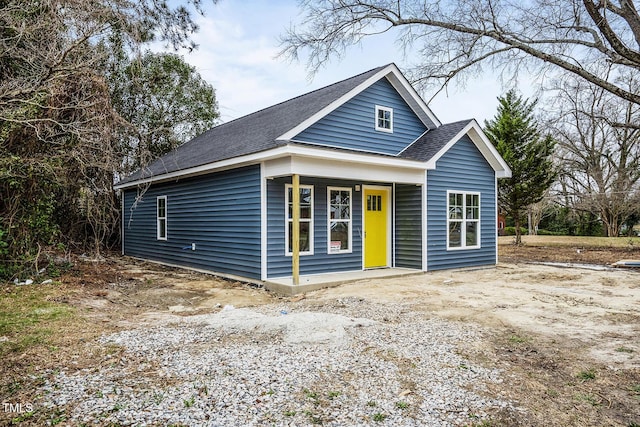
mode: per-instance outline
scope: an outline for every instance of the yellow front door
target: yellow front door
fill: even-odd
[[[369,189],[365,189],[364,194],[364,236],[365,240],[364,251],[365,249],[364,260],[365,268],[369,268],[384,267],[388,266],[387,259],[387,202],[388,192],[384,190]]]

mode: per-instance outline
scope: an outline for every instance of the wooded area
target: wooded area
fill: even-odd
[[[47,264],[41,253],[54,244],[59,251],[89,251],[95,254],[119,241],[119,196],[111,189],[115,180],[215,124],[218,114],[214,90],[178,55],[144,51],[150,41],[163,42],[170,48],[194,48],[189,37],[197,29],[192,16],[200,10],[200,0],[174,7],[163,1],[149,0],[86,1],[82,0],[23,1],[17,0],[0,3],[0,214],[0,276],[9,277],[26,269],[37,270]]]

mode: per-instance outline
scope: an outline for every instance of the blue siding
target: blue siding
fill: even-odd
[[[300,274],[311,274],[358,270],[362,268],[362,245],[361,232],[362,228],[361,191],[356,192],[355,187],[359,182],[301,177],[300,183],[314,186],[313,192],[314,198],[314,254],[300,256]],[[290,178],[267,180],[267,223],[268,267],[267,276],[271,278],[291,276],[291,256],[285,256],[285,183],[292,183]],[[352,253],[345,253],[327,254],[327,186],[343,187],[352,189],[352,216],[353,246]]]
[[[387,79],[383,78],[296,136],[294,140],[323,145],[389,154],[396,154],[400,152],[422,134],[427,129]],[[375,105],[393,108],[393,133],[375,131]]]
[[[131,209],[136,196],[136,189],[125,191],[124,230],[124,251],[127,255],[189,267],[259,279],[261,275],[260,224],[260,171],[257,165],[174,182],[153,185],[145,192],[135,208]],[[156,197],[167,195],[167,241],[156,240]],[[190,250],[192,242],[196,244],[196,251]]]
[[[395,261],[397,267],[401,267],[418,269],[422,269],[422,223],[421,219],[422,215],[421,203],[422,199],[422,188],[414,185],[405,185],[397,184],[395,198],[395,213],[396,217],[395,222]]]
[[[427,269],[432,270],[494,264],[496,263],[496,244],[495,173],[475,146],[468,136],[464,136],[437,162],[435,170],[429,170],[427,176]],[[465,250],[447,250],[446,246],[447,220],[447,190],[473,191],[481,193],[480,203],[481,207],[480,217],[481,225],[481,248]]]

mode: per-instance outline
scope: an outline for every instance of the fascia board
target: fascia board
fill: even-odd
[[[402,74],[395,64],[390,64],[330,104],[296,126],[280,136],[275,140],[282,141],[289,141],[306,129],[323,118],[382,78],[390,74],[394,77],[390,81],[394,87],[416,113],[420,116],[419,112],[421,111],[438,126],[442,125],[436,117]],[[398,84],[403,89],[399,90]],[[406,99],[408,97],[411,102]],[[419,110],[415,111],[417,107]]]
[[[122,184],[115,185],[114,190],[126,189],[140,185],[157,182],[168,181],[175,179],[204,174],[216,170],[220,170],[238,167],[242,165],[250,164],[278,157],[286,154],[287,150],[287,146],[283,146],[261,152],[232,158],[206,164],[199,166],[172,172],[140,179]]]
[[[390,166],[413,169],[425,169],[425,162],[379,156],[354,153],[347,153],[335,150],[320,149],[311,147],[303,147],[292,145],[287,145],[261,152],[215,162],[196,167],[141,179],[114,186],[114,190],[120,190],[135,187],[139,185],[167,181],[205,174],[213,171],[233,168],[287,156],[296,155],[331,160],[338,160],[373,165]]]
[[[442,125],[440,121],[411,84],[395,65],[394,63],[392,65],[396,71],[392,75],[396,78],[390,79],[391,83],[404,99],[412,108],[417,113],[422,112],[438,127]]]
[[[323,158],[321,159],[346,161],[356,163],[362,163],[371,165],[390,166],[425,170],[426,166],[425,162],[413,160],[395,158],[394,157],[370,155],[357,153],[346,153],[341,151],[289,145],[288,154],[308,157]]]
[[[493,145],[486,136],[475,119],[471,121],[427,162],[427,169],[435,169],[437,161],[463,136],[467,134],[486,160],[492,167],[499,177],[511,177],[511,170],[507,164],[497,151]]]

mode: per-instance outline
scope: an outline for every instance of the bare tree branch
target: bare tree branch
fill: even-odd
[[[539,0],[531,2],[508,2],[504,0],[456,0],[448,2],[420,2],[416,0],[305,0],[301,4],[306,13],[304,21],[298,26],[293,26],[282,38],[281,55],[294,59],[300,58],[305,54],[309,71],[314,72],[332,57],[344,55],[348,47],[375,33],[400,29],[398,40],[406,51],[416,47],[422,58],[414,73],[419,80],[444,87],[454,78],[472,73],[484,64],[515,75],[522,65],[539,71],[551,69],[563,70],[579,77],[629,102],[640,104],[640,94],[629,91],[615,81],[615,76],[631,71],[640,72],[640,19],[632,0],[597,2],[590,0]],[[603,64],[611,64],[617,68],[608,76],[600,73]]]

